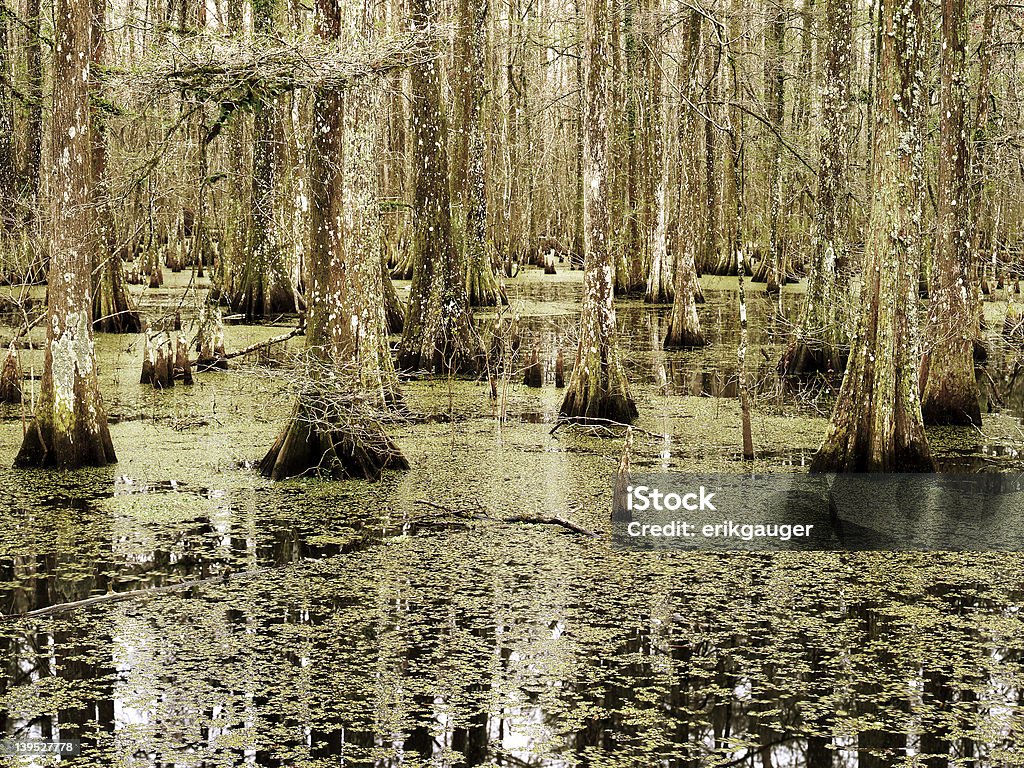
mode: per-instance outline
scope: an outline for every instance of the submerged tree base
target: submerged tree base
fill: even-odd
[[[706,346],[708,342],[704,334],[699,328],[695,330],[684,326],[674,326],[670,325],[663,344],[664,348],[679,349],[689,349],[700,348]]]
[[[379,479],[385,469],[409,470],[409,464],[397,446],[378,424],[366,419],[344,422],[339,418],[326,419],[313,408],[300,400],[296,405],[292,418],[258,466],[261,473],[274,481],[321,472],[337,478]]]
[[[848,356],[847,352],[826,344],[799,339],[792,341],[783,354],[778,366],[780,376],[795,378],[806,378],[818,375],[841,375],[845,369]]]
[[[614,362],[596,368],[604,374],[598,379],[593,379],[589,374],[590,370],[574,371],[560,408],[560,415],[568,418],[583,419],[608,420],[623,423],[632,423],[638,416],[638,411],[634,400],[630,393],[625,376]]]
[[[15,468],[49,468],[72,469],[91,466],[98,467],[116,463],[117,459],[105,419],[94,433],[84,426],[86,419],[84,413],[78,422],[82,427],[70,433],[57,431],[47,421],[36,418],[30,424],[14,462]]]
[[[922,414],[925,425],[964,426],[980,426],[982,422],[980,406],[976,393],[977,388],[975,383],[973,392],[967,391],[962,387],[946,388],[929,380],[922,401]]]

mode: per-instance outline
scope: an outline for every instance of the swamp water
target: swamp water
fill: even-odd
[[[160,392],[137,385],[141,338],[104,336],[96,343],[118,465],[68,474],[0,469],[0,711],[6,736],[81,739],[80,766],[703,766],[888,766],[921,764],[922,734],[941,734],[956,766],[1024,766],[1023,560],[1018,554],[631,553],[558,526],[502,522],[515,514],[556,514],[598,533],[609,529],[609,482],[622,448],[622,436],[564,427],[551,434],[560,398],[549,366],[544,389],[526,389],[515,372],[495,405],[484,382],[409,381],[403,389],[413,411],[431,418],[390,428],[413,468],[375,483],[301,480],[270,484],[252,471],[288,413],[291,395],[276,370],[238,365],[229,373],[198,373],[196,386]],[[634,467],[741,472],[735,384],[735,281],[708,279],[701,319],[715,343],[703,351],[666,353],[659,348],[669,309],[626,300],[617,312],[640,415]],[[829,400],[783,390],[773,373],[785,329],[756,288],[750,298],[756,470],[801,470],[823,435]],[[535,341],[549,364],[560,345],[571,362],[580,273],[544,277],[532,269],[510,283],[526,352]],[[982,431],[932,430],[933,447],[951,467],[1020,472],[1020,414],[1010,407],[987,416]],[[0,430],[0,467],[9,467],[22,437],[21,409],[8,406]],[[228,327],[228,350],[282,333],[286,327]],[[142,309],[153,319],[181,298],[175,291],[146,292]],[[785,294],[787,316],[795,317],[800,295]],[[77,607],[37,612],[94,598]]]

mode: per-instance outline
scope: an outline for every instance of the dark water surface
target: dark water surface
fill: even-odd
[[[482,382],[415,381],[404,387],[413,410],[446,418],[396,425],[392,431],[414,468],[376,483],[308,480],[269,484],[248,468],[268,448],[287,413],[291,395],[275,371],[240,365],[162,394],[138,385],[139,338],[99,338],[102,382],[120,463],[110,468],[65,474],[0,470],[0,718],[7,736],[80,738],[82,766],[740,766],[924,766],[921,749],[943,749],[957,766],[1023,766],[1024,558],[1017,554],[661,553],[614,551],[607,542],[557,526],[507,522],[515,514],[557,514],[600,534],[609,530],[609,481],[622,447],[621,433],[552,427],[560,398],[550,365],[560,346],[571,361],[579,273],[546,278],[528,272],[513,289],[524,351],[537,344],[550,381],[540,390],[524,388],[515,365],[496,405]],[[786,329],[762,293],[751,297],[757,461],[737,462],[734,284],[710,282],[701,316],[715,343],[704,351],[664,353],[659,344],[669,309],[624,301],[618,314],[641,413],[634,466],[646,469],[685,468],[689,471],[801,470],[821,441],[830,395],[786,391],[772,374]],[[1005,393],[981,430],[934,430],[932,443],[950,467],[1020,472],[1020,415]],[[9,407],[0,428],[0,466],[9,466],[23,434],[18,409]],[[284,327],[228,328],[229,350],[283,332]],[[146,296],[148,314],[172,294]],[[993,359],[994,380],[1005,383],[1005,364]],[[783,302],[791,319],[800,304],[795,293]]]

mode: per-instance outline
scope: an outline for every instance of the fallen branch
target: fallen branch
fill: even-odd
[[[259,350],[263,348],[269,348],[271,345],[285,341],[299,335],[304,332],[304,327],[300,326],[293,329],[287,333],[267,340],[250,345],[240,350],[224,354],[221,359],[226,360],[242,356]],[[199,362],[194,361],[193,365]]]
[[[665,441],[670,436],[660,433],[653,432],[625,423],[603,418],[591,417],[563,417],[558,420],[554,426],[548,433],[552,435],[563,426],[568,425],[574,425],[598,427],[607,429],[611,427],[618,427],[624,429],[631,429],[635,432]],[[692,415],[683,415],[676,418],[692,418]]]
[[[562,517],[537,515],[520,514],[507,517],[500,517],[492,514],[486,507],[478,503],[471,507],[463,509],[455,508],[423,499],[418,499],[413,502],[457,517],[470,517],[504,523],[516,523],[557,525],[578,533],[594,538],[599,538],[600,534],[583,527]]]
[[[545,516],[520,514],[505,518],[501,518],[501,522],[515,523],[542,524],[556,525],[561,526],[571,531],[585,535],[592,538],[600,538],[600,534],[590,530],[564,518],[556,516]]]
[[[457,517],[492,518],[490,512],[482,505],[478,503],[471,507],[463,509],[459,509],[423,499],[416,499],[414,503],[444,512]]]

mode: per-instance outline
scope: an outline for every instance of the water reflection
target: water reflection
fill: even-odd
[[[559,348],[572,364],[574,314],[549,305],[568,302],[580,288],[567,280],[522,285],[521,349],[537,345],[548,372],[544,389],[509,394],[514,421],[498,425],[482,382],[408,384],[409,401],[420,410],[443,413],[453,401],[461,410],[451,418],[395,427],[414,469],[376,484],[305,481],[272,485],[237,467],[264,447],[277,426],[266,417],[288,398],[265,379],[210,375],[190,392],[140,393],[123,341],[100,340],[102,372],[116,407],[128,417],[114,427],[121,463],[116,469],[66,476],[0,471],[0,626],[0,725],[4,734],[82,738],[81,766],[455,766],[636,767],[973,765],[992,768],[1023,763],[1020,654],[1022,562],[1012,554],[633,554],[558,527],[502,523],[510,515],[535,512],[567,515],[594,531],[607,529],[608,482],[619,444],[580,431],[549,434],[559,399],[550,374]],[[617,313],[639,394],[650,402],[650,428],[666,434],[637,440],[637,463],[669,467],[716,450],[727,462],[737,442],[673,411],[728,407],[736,392],[734,293],[709,290],[700,315],[714,342],[705,350],[677,352],[660,348],[668,309],[627,301]],[[761,401],[784,396],[773,376],[785,323],[757,293],[751,300],[752,350]],[[815,442],[787,432],[777,452],[759,458],[774,469],[805,467]],[[1016,461],[1009,443],[978,439],[987,452],[964,446],[964,460]],[[216,418],[201,432],[175,430],[168,417],[194,411]],[[7,422],[0,436],[5,458],[15,450],[21,426]],[[96,598],[100,601],[25,618],[24,613]],[[483,507],[491,517],[457,513]],[[797,304],[786,294],[787,317]]]

